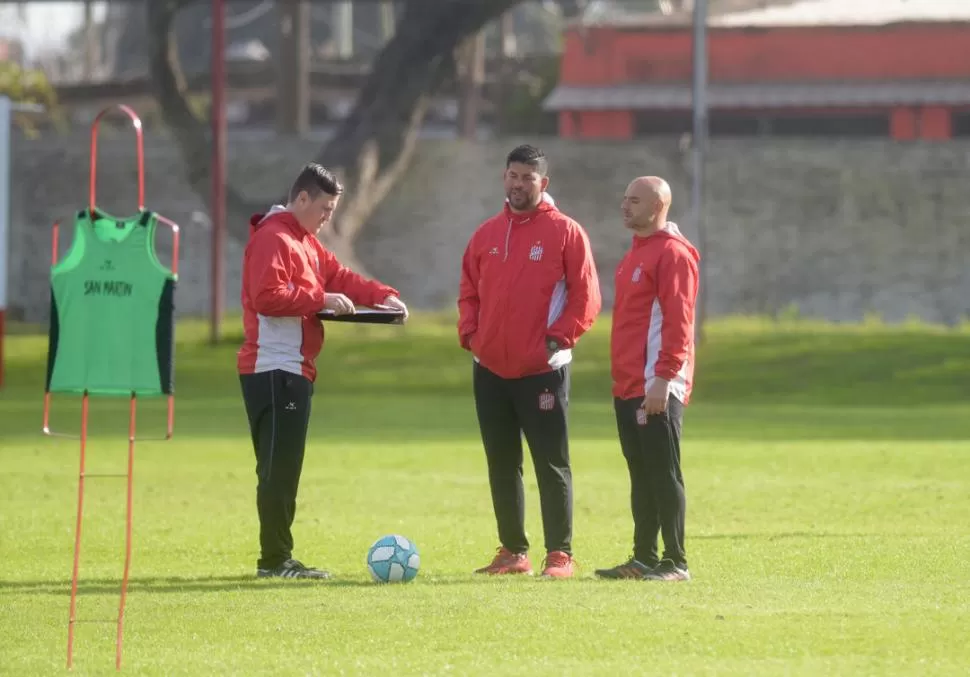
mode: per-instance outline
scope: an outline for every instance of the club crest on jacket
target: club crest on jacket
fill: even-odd
[[[538,262],[542,259],[543,251],[541,241],[536,243],[530,248],[529,259],[532,261]]]

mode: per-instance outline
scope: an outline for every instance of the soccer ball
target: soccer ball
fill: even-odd
[[[408,582],[415,578],[420,567],[420,557],[416,547],[409,539],[399,535],[387,535],[377,540],[368,550],[366,563],[373,580],[380,583],[399,582]]]

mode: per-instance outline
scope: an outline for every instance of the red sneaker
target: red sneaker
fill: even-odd
[[[573,576],[575,562],[571,555],[561,551],[554,551],[547,554],[545,565],[541,575],[546,578],[569,578]]]
[[[520,574],[533,575],[533,569],[526,553],[513,553],[504,547],[500,547],[492,562],[487,566],[477,569],[474,573],[495,575],[500,574]]]

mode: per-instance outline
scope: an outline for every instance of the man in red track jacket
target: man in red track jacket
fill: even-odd
[[[474,355],[474,398],[487,461],[489,480],[501,546],[491,564],[476,571],[489,574],[532,573],[524,524],[523,454],[521,435],[525,433],[537,475],[547,555],[543,576],[565,577],[572,576],[572,484],[567,431],[567,408],[572,347],[592,325],[602,305],[598,279],[588,238],[581,226],[558,210],[548,194],[547,160],[539,149],[521,145],[508,155],[504,181],[507,200],[502,211],[482,224],[472,237],[463,256],[459,298],[458,334],[461,346]]]
[[[238,353],[237,364],[257,462],[257,506],[260,525],[261,555],[257,563],[258,577],[329,578],[329,572],[311,568],[292,558],[293,542],[291,531],[303,461],[316,370],[315,360],[323,345],[323,327],[316,314],[324,309],[351,314],[357,305],[384,304],[407,312],[395,289],[352,272],[321,244],[316,235],[333,213],[344,189],[327,169],[312,162],[303,169],[290,190],[288,204],[252,217],[250,237],[244,253],[241,297],[245,338]]]
[[[630,473],[634,532],[634,556],[624,564],[595,572],[602,578],[635,578],[657,580],[690,580],[684,545],[685,495],[680,459],[680,441],[684,406],[689,404],[693,381],[695,304],[698,291],[699,252],[667,218],[672,196],[667,183],[658,177],[641,177],[630,183],[623,200],[624,223],[634,234],[631,248],[616,269],[611,341],[611,364],[614,404],[620,442]],[[658,532],[663,535],[664,557],[658,558]]]

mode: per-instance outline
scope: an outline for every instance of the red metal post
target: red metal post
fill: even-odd
[[[73,661],[74,627],[76,622],[76,602],[80,552],[84,490],[87,430],[89,407],[89,395],[85,390],[82,400],[82,415],[80,439],[80,448],[78,496],[72,577],[68,634],[68,647],[67,668],[71,669]]]
[[[94,210],[96,206],[96,183],[98,132],[101,120],[112,108],[118,108],[130,118],[136,137],[136,151],[138,194],[138,209],[142,211],[145,207],[144,151],[142,122],[133,109],[123,104],[115,104],[100,111],[93,122],[91,130],[90,147],[89,203],[89,209]]]
[[[226,126],[225,101],[225,0],[212,0],[211,7],[212,16],[211,55],[211,107],[212,143],[211,174],[211,202],[210,207],[212,232],[211,241],[211,343],[217,343],[221,337],[221,323],[224,305],[224,274],[226,230],[225,197],[226,180],[225,173],[225,144]]]
[[[116,658],[116,669],[120,670],[122,660],[123,622],[129,577],[132,547],[133,469],[136,432],[136,394],[132,392],[130,402],[129,436],[127,482],[125,545],[125,558],[117,623]]]
[[[51,434],[50,423],[51,396],[50,392],[45,392],[44,398],[43,417],[43,430],[44,434]],[[56,265],[58,256],[59,232],[59,221],[55,221],[53,225],[52,234],[52,247],[51,266]]]
[[[172,252],[172,262],[171,269],[173,274],[177,275],[179,270],[179,249],[180,227],[173,221],[159,214],[157,217],[160,223],[167,225],[171,228],[173,237]],[[165,440],[172,439],[174,428],[174,394],[169,394],[167,406],[167,424]]]

